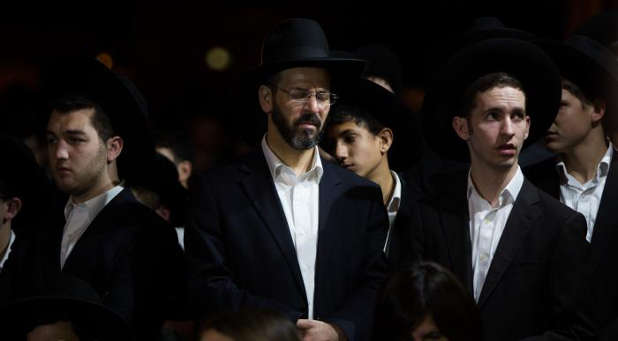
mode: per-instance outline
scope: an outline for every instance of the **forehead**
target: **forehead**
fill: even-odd
[[[48,130],[56,132],[62,132],[66,130],[83,130],[81,131],[95,130],[92,125],[91,118],[94,113],[94,109],[81,109],[65,113],[60,113],[56,111],[53,111],[48,122]]]
[[[476,108],[482,111],[494,108],[507,110],[508,109],[525,110],[526,103],[525,94],[519,89],[508,86],[504,86],[502,87],[494,87],[483,92],[477,93],[475,100]]]
[[[323,68],[311,67],[298,67],[296,68],[292,68],[281,71],[279,75],[280,85],[285,86],[321,87],[329,87],[330,83],[330,76],[327,70]]]
[[[354,132],[361,133],[365,132],[369,133],[369,130],[365,126],[361,124],[357,124],[355,120],[351,119],[344,122],[336,124],[332,124],[329,129],[329,134],[335,137],[348,132]]]

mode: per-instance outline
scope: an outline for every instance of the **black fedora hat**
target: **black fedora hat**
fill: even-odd
[[[592,17],[578,28],[575,30],[574,34],[586,36],[602,44],[609,49],[615,54],[618,55],[618,10],[612,10],[600,13]]]
[[[462,36],[462,44],[467,45],[489,39],[516,39],[529,41],[535,38],[534,34],[515,28],[507,27],[498,17],[480,17],[475,19],[469,29],[464,32]]]
[[[433,85],[426,95],[423,107],[423,132],[430,149],[448,159],[459,161],[469,161],[469,153],[465,142],[460,139],[452,127],[452,118],[457,115],[462,115],[461,102],[465,89],[478,78],[491,73],[504,72],[518,79],[522,84],[526,99],[526,112],[531,118],[530,132],[524,147],[545,134],[557,114],[561,97],[561,82],[559,70],[548,55],[539,47],[529,42],[515,39],[488,39],[464,48],[451,59],[435,79]]]
[[[319,23],[313,20],[304,18],[293,18],[281,22],[263,41],[261,52],[261,60],[257,72],[260,81],[265,81],[267,77],[286,69],[305,66],[312,67],[322,67],[339,77],[359,77],[364,68],[365,61],[357,58],[334,55],[331,51],[325,34]]]
[[[618,94],[618,61],[613,53],[600,43],[588,37],[580,35],[574,35],[562,42],[548,41],[540,44],[554,60],[558,66],[563,77],[576,84],[590,100],[599,97],[606,99],[611,99]]]
[[[75,327],[92,336],[97,340],[133,340],[131,330],[128,324],[119,314],[103,305],[95,290],[87,283],[75,277],[64,275],[47,282],[35,292],[28,296],[21,297],[3,306],[0,315],[0,324],[4,333],[13,337],[8,339],[22,339],[26,333],[39,325],[68,320]]]
[[[154,151],[154,145],[148,121],[148,110],[144,97],[130,80],[117,74],[95,59],[82,57],[69,57],[51,61],[43,67],[42,74],[43,89],[47,102],[52,105],[57,100],[68,97],[82,97],[92,101],[100,106],[109,118],[115,134],[122,137],[124,141],[123,150],[118,160],[118,166],[121,177],[128,180],[140,174],[140,166]]]

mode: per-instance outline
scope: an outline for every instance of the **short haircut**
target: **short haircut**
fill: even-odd
[[[361,106],[341,103],[343,104],[336,104],[331,110],[327,124],[329,128],[334,125],[342,124],[351,121],[355,122],[359,126],[364,127],[374,135],[377,135],[385,126],[379,121],[375,117],[369,110]]]
[[[94,113],[91,117],[91,123],[103,142],[116,135],[110,119],[108,115],[99,104],[85,97],[77,96],[67,96],[56,100],[51,103],[51,110],[63,114],[67,114],[78,110],[89,109],[93,109]]]
[[[237,312],[225,312],[209,319],[202,324],[200,330],[200,336],[208,330],[214,330],[237,341],[300,341],[301,339],[296,327],[292,322],[281,314],[273,311],[265,310],[245,310]]]
[[[481,93],[494,88],[511,87],[520,90],[524,92],[521,82],[514,77],[505,72],[498,72],[496,73],[490,73],[480,77],[470,84],[463,93],[460,104],[460,113],[456,116],[464,117],[468,117],[476,105],[476,98],[477,94]]]
[[[480,340],[480,313],[474,300],[452,273],[437,264],[429,262],[421,262],[393,274],[385,284],[378,297],[378,302],[375,316],[374,339],[387,340],[409,340],[412,332],[427,316],[431,316],[441,333],[451,341],[468,340]]]
[[[589,97],[584,92],[579,86],[569,80],[565,78],[562,78],[562,89],[566,90],[579,100],[582,104],[582,108],[583,107],[589,106],[593,104]]]

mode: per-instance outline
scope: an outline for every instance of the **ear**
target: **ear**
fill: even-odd
[[[458,116],[454,116],[452,120],[452,126],[457,135],[463,140],[467,141],[470,137],[470,133],[468,125],[468,119],[463,117]]]
[[[22,200],[17,197],[12,197],[14,198],[7,199],[4,204],[7,205],[6,213],[3,221],[2,222],[3,224],[15,218],[21,209],[22,207]]]
[[[378,139],[380,151],[382,155],[386,154],[391,147],[393,142],[393,133],[391,129],[389,128],[383,128],[376,136]]]
[[[273,108],[273,100],[274,102],[273,96],[272,89],[265,85],[261,85],[258,90],[258,96],[260,105],[263,112],[267,113],[271,113]]]
[[[596,123],[601,121],[601,119],[605,116],[606,108],[606,103],[605,101],[600,99],[596,99],[593,103],[593,110],[591,118],[593,124],[597,124]]]
[[[530,116],[526,114],[525,118],[526,124],[525,132],[524,136],[524,140],[526,140],[527,139],[529,135],[529,131],[531,122],[531,120]]]
[[[113,136],[106,141],[107,153],[107,159],[108,163],[113,161],[116,160],[121,153],[123,148],[123,139],[119,136]]]
[[[179,179],[181,183],[183,183],[187,181],[191,175],[192,173],[192,165],[191,161],[186,160],[181,162],[180,162],[177,167],[179,174]]]

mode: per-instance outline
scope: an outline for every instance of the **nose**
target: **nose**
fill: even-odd
[[[505,117],[502,123],[501,129],[501,133],[506,136],[510,139],[514,134],[514,124],[512,120],[509,116],[505,116]]]
[[[343,143],[338,141],[336,144],[335,148],[334,155],[338,162],[340,163],[344,162],[347,157],[348,157],[348,153],[347,149]]]
[[[52,148],[53,155],[55,159],[60,160],[64,160],[68,159],[69,153],[67,144],[61,140],[49,146]]]
[[[319,113],[320,109],[320,105],[317,99],[317,95],[315,94],[311,94],[307,99],[306,105],[310,112],[317,113]]]

